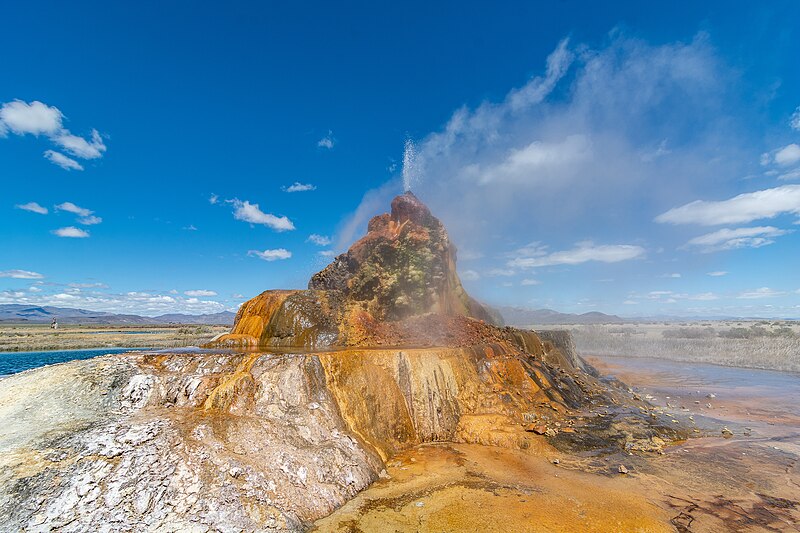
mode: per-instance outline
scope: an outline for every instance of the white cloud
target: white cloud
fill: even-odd
[[[91,210],[77,206],[77,205],[71,202],[64,202],[55,206],[57,210],[69,212],[77,215],[81,217],[86,217],[90,216],[93,212]]]
[[[207,290],[200,289],[196,290],[189,290],[184,292],[185,295],[193,297],[206,297],[217,296],[217,292],[211,290]]]
[[[213,205],[218,203],[219,199],[219,196],[215,194],[211,194],[211,195],[209,198],[209,203]]]
[[[0,110],[0,136],[4,136],[9,130],[18,135],[31,134],[37,136],[44,134],[57,146],[74,156],[84,159],[96,159],[102,157],[106,147],[99,132],[93,129],[89,140],[73,134],[62,125],[64,117],[58,108],[36,101],[29,104],[20,100],[4,103]],[[52,150],[44,151],[44,157],[55,164],[67,170],[83,170],[82,164],[60,152]]]
[[[87,231],[77,228],[73,226],[68,226],[70,227],[65,227],[54,230],[52,233],[60,237],[75,238],[85,238],[89,237],[89,233]]]
[[[312,184],[304,184],[299,182],[295,182],[289,186],[283,186],[282,190],[289,193],[299,192],[303,192],[316,190],[316,186]]]
[[[44,151],[44,157],[55,164],[66,170],[84,170],[84,168],[81,164],[59,152],[51,150]]]
[[[36,202],[29,202],[29,203],[17,205],[15,206],[16,208],[44,215],[48,214],[48,209],[40,205]]]
[[[59,109],[47,105],[38,101],[34,101],[29,104],[19,100],[5,103],[0,110],[0,124],[17,135],[33,134],[37,136],[41,134],[50,135],[58,133],[61,129],[63,116]]]
[[[775,154],[774,159],[776,163],[782,166],[788,166],[800,162],[800,145],[792,143],[779,150]]]
[[[795,130],[800,131],[800,107],[798,107],[795,111],[791,117],[790,122],[790,126]]]
[[[786,213],[800,214],[800,185],[785,185],[779,187],[741,194],[731,199],[720,201],[707,201],[697,200],[679,207],[674,208],[656,217],[655,221],[660,223],[714,225],[746,223],[759,219],[770,218]]]
[[[800,179],[800,168],[796,168],[782,174],[778,175],[778,180],[795,180]]]
[[[467,173],[476,175],[480,184],[517,182],[529,183],[538,176],[554,175],[566,166],[591,158],[592,152],[591,141],[584,135],[570,135],[563,139],[553,142],[548,142],[537,140],[519,149],[512,149],[505,160],[498,164],[484,169],[477,164],[468,168]]]
[[[724,228],[689,240],[687,246],[700,248],[704,252],[710,252],[743,248],[757,248],[774,243],[774,238],[791,233],[791,230],[784,230],[771,226],[749,227],[733,229]]]
[[[739,299],[755,299],[770,298],[780,296],[785,294],[784,292],[776,291],[770,288],[766,287],[762,287],[752,291],[743,292],[736,297]]]
[[[153,316],[176,312],[194,314],[222,312],[226,309],[225,305],[217,301],[193,297],[187,298],[142,291],[134,291],[121,294],[109,293],[100,291],[80,292],[59,292],[53,293],[42,290],[32,293],[4,291],[0,293],[0,304],[9,303],[43,306],[49,305],[56,306],[67,306],[95,311],[146,315]]]
[[[465,281],[475,281],[480,279],[480,274],[474,270],[466,270],[460,273],[460,278]]]
[[[333,131],[329,130],[327,135],[318,141],[317,146],[322,148],[331,149],[335,146],[335,140],[333,137],[332,132]]]
[[[666,278],[677,279],[682,277],[680,273],[669,273],[661,276],[659,277]]]
[[[632,300],[626,300],[622,302],[625,305],[638,305],[639,302]]]
[[[78,218],[78,222],[83,225],[94,225],[102,223],[103,219],[101,217],[93,216],[89,216],[85,217]]]
[[[311,242],[319,246],[326,246],[331,245],[332,241],[330,237],[317,234],[312,234],[308,237],[307,242]]]
[[[37,272],[22,270],[15,269],[13,270],[0,271],[0,278],[30,279],[41,279],[45,277]]]
[[[515,275],[515,271],[511,269],[493,268],[484,273],[489,277],[507,277]]]
[[[253,250],[248,251],[248,256],[254,256],[266,261],[284,260],[288,259],[292,257],[292,253],[286,249],[280,248],[278,249],[268,249],[263,251]]]
[[[707,275],[713,277],[719,277],[727,275],[730,272],[724,271],[711,271],[713,272],[708,272]]]
[[[707,293],[702,293],[694,295],[689,296],[688,299],[698,301],[712,301],[720,298],[715,294],[710,292],[705,292]]]
[[[331,257],[335,257],[337,253],[333,250],[323,250],[318,252],[318,255],[329,258]]]
[[[520,282],[522,286],[532,286],[539,285],[542,283],[538,280],[534,279],[524,279]]]
[[[191,225],[185,226],[181,229],[188,231],[197,231],[197,229],[194,225],[190,224]]]
[[[546,247],[538,247],[532,250],[528,247],[518,250],[518,257],[508,262],[509,266],[515,268],[532,268],[557,265],[574,265],[592,261],[607,263],[614,263],[639,258],[646,254],[643,247],[632,245],[596,245],[591,242],[585,242],[577,243],[575,248],[569,250],[547,253]]]
[[[98,131],[93,129],[91,133],[91,141],[88,141],[82,137],[71,134],[68,130],[64,130],[60,133],[52,138],[54,142],[73,155],[85,159],[93,159],[100,158],[107,149]]]
[[[227,200],[234,205],[234,218],[240,220],[254,224],[261,224],[269,227],[278,232],[294,230],[296,226],[285,216],[277,216],[272,214],[268,214],[261,211],[258,204],[252,204],[247,201],[240,201],[239,199]]]

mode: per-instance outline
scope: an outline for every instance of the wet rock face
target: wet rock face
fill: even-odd
[[[330,266],[313,276],[309,283],[309,289],[338,290],[348,299],[359,304],[378,320],[396,320],[427,313],[458,314],[491,321],[490,313],[466,294],[455,270],[456,252],[442,223],[432,215],[428,208],[411,193],[408,192],[393,199],[391,213],[375,217],[369,222],[367,235],[357,242],[344,254],[336,258]]]

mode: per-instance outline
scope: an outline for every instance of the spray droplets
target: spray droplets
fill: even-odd
[[[409,138],[407,138],[404,145],[404,149],[402,173],[404,190],[406,192],[411,190],[413,185],[419,183],[419,172],[417,160],[417,153],[415,143]]]

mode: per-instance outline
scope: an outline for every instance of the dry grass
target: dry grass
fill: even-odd
[[[49,325],[20,325],[2,324],[0,328],[0,351],[34,351],[121,347],[154,348],[167,348],[199,345],[208,341],[215,335],[229,331],[228,327],[199,325],[151,326],[92,326],[64,325],[55,330],[50,329]]]
[[[741,322],[672,323],[605,325],[563,325],[556,328],[571,330],[578,352],[585,355],[599,355],[659,358],[673,360],[708,363],[730,366],[800,372],[800,324],[792,322]],[[542,329],[554,329],[552,325]]]

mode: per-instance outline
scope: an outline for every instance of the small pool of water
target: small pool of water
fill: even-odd
[[[72,360],[93,358],[100,355],[121,353],[132,351],[149,350],[145,348],[94,348],[92,349],[16,352],[0,352],[0,376],[8,375],[43,366]]]

